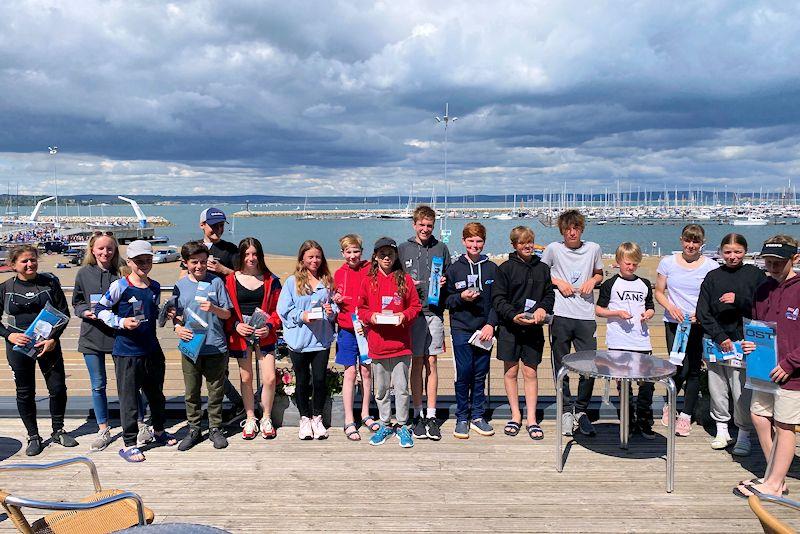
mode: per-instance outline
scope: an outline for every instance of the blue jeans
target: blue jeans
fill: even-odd
[[[456,411],[456,421],[467,421],[482,418],[486,407],[485,382],[490,366],[490,352],[467,343],[473,332],[462,332],[453,330],[452,337],[456,371],[455,391],[457,404]]]
[[[84,358],[89,374],[92,391],[92,396],[93,408],[97,424],[108,424],[108,406],[106,389],[107,385],[107,377],[105,363],[105,354],[102,353],[98,354],[84,354]],[[138,420],[143,422],[146,408],[141,392],[137,391],[138,411]]]

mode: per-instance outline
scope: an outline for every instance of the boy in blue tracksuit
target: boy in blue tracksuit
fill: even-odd
[[[120,406],[120,415],[125,448],[118,452],[127,462],[140,462],[146,459],[136,445],[138,427],[137,420],[138,410],[137,391],[142,388],[150,406],[155,440],[158,444],[172,446],[178,441],[164,430],[165,416],[165,399],[163,392],[165,361],[155,330],[159,313],[160,285],[147,276],[152,268],[153,251],[150,242],[138,240],[129,244],[126,253],[127,264],[131,271],[129,276],[113,281],[94,309],[97,317],[115,330],[115,340],[112,352],[115,370]]]
[[[469,342],[474,334],[480,341],[491,342],[498,319],[492,305],[491,291],[497,266],[482,254],[486,236],[485,227],[479,223],[474,222],[466,224],[461,235],[466,252],[446,270],[446,306],[450,312],[450,323],[456,370],[455,390],[457,403],[454,437],[467,440],[471,429],[484,436],[494,435],[494,430],[483,417],[486,403],[485,382],[490,367],[490,351]]]

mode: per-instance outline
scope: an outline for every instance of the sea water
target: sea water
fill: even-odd
[[[339,254],[338,240],[343,234],[356,233],[363,238],[366,250],[371,250],[371,244],[383,236],[393,237],[399,243],[413,236],[412,220],[392,219],[297,219],[303,214],[298,208],[296,217],[238,217],[233,221],[232,214],[245,208],[242,204],[216,204],[230,217],[223,239],[237,243],[245,237],[257,237],[268,254],[294,256],[303,241],[309,239],[317,240],[330,257],[337,258]],[[604,253],[613,254],[619,243],[626,241],[638,242],[644,253],[665,255],[680,248],[679,237],[682,227],[690,221],[678,222],[667,221],[644,225],[631,223],[621,224],[610,221],[603,225],[596,225],[588,220],[583,239],[598,242]],[[485,249],[486,254],[502,254],[510,251],[509,232],[517,225],[531,226],[536,236],[536,244],[546,245],[561,238],[557,228],[547,227],[534,218],[516,218],[511,220],[447,218],[446,225],[453,232],[449,246],[452,253],[462,252],[461,231],[464,225],[474,219],[487,227],[487,241]],[[187,204],[174,205],[141,205],[145,215],[161,216],[169,220],[174,226],[156,228],[155,235],[168,235],[170,245],[179,246],[185,242],[203,237],[199,225],[199,214],[207,206]],[[741,233],[749,240],[751,250],[757,250],[766,238],[781,232],[800,238],[800,226],[795,224],[743,227],[698,220],[706,230],[707,249],[716,249],[722,237],[731,232]],[[93,217],[134,216],[129,205],[95,206],[91,207]],[[261,211],[296,209],[297,205],[259,206],[250,209]],[[363,205],[359,206],[338,205],[342,209],[363,209]],[[81,206],[81,215],[88,216],[88,208]],[[436,235],[440,235],[441,223],[439,219],[436,228]],[[330,205],[319,206],[315,205],[313,209],[334,208]],[[70,206],[69,215],[77,215],[75,208]],[[369,205],[370,208],[396,206]],[[64,205],[59,212],[64,216]],[[53,215],[45,210],[44,215]]]

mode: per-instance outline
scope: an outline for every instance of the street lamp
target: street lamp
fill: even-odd
[[[56,161],[55,157],[58,152],[58,146],[48,146],[49,153],[53,158],[53,178],[55,189],[55,227],[57,228],[60,226],[59,219],[58,188],[57,184],[56,169]]]
[[[449,117],[449,103],[445,103],[445,113],[443,117],[435,116],[436,123],[444,123],[444,178],[446,190],[448,186],[447,177],[447,156],[448,134],[448,127],[450,122],[454,122],[458,120],[458,117]],[[449,242],[449,234],[446,229],[447,208],[445,205],[445,212],[442,221],[442,226],[441,233],[443,238],[443,242],[445,243]]]

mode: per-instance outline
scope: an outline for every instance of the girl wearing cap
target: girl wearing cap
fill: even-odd
[[[656,299],[665,309],[664,318],[668,351],[672,347],[676,334],[678,325],[687,315],[692,323],[683,363],[679,366],[674,378],[677,393],[684,388],[684,409],[678,416],[676,423],[676,435],[685,437],[690,434],[691,420],[700,391],[700,374],[703,350],[702,346],[703,332],[702,325],[697,322],[695,312],[701,284],[707,273],[719,267],[717,262],[702,255],[701,250],[705,240],[705,233],[702,225],[690,224],[683,228],[680,238],[682,252],[662,258],[657,269],[657,280],[654,293]],[[664,404],[661,423],[667,427],[669,423],[669,406]]]
[[[295,397],[301,417],[299,435],[300,440],[327,439],[328,433],[323,423],[322,416],[327,395],[326,374],[329,351],[334,337],[334,327],[338,307],[331,302],[334,284],[322,247],[315,241],[309,240],[302,243],[298,252],[295,273],[288,277],[278,300],[277,311],[283,324],[283,334],[288,347],[297,383]]]
[[[402,447],[408,448],[413,446],[412,434],[408,427],[410,398],[409,379],[411,360],[411,324],[422,309],[412,277],[404,272],[398,254],[397,244],[394,240],[385,237],[376,241],[367,278],[362,284],[358,299],[357,314],[362,324],[369,325],[367,336],[370,357],[373,361],[373,371],[376,402],[378,406],[382,426],[370,439],[370,445],[381,445],[396,432],[391,423],[391,403],[390,390],[394,389],[397,426],[397,436]]]
[[[766,278],[765,272],[754,265],[744,265],[743,259],[747,249],[747,241],[741,234],[733,233],[724,236],[719,249],[725,262],[723,266],[708,273],[701,285],[696,312],[699,322],[710,339],[728,353],[734,350],[734,342],[743,340],[743,318],[752,318],[752,300],[755,290]],[[711,416],[716,422],[716,435],[710,446],[716,450],[726,449],[733,441],[729,434],[728,425],[731,419],[729,404],[731,396],[734,404],[734,421],[739,430],[732,454],[739,456],[749,455],[751,451],[749,435],[752,428],[750,413],[751,391],[745,388],[745,370],[720,362],[707,362],[711,409]]]
[[[0,325],[0,333],[6,341],[6,357],[13,372],[18,411],[28,434],[26,455],[35,456],[43,451],[43,442],[38,432],[35,392],[35,369],[38,365],[44,377],[49,395],[49,407],[52,423],[51,441],[70,448],[78,445],[77,441],[64,431],[64,418],[67,400],[64,363],[59,339],[66,325],[54,330],[50,338],[36,343],[38,351],[34,358],[25,353],[13,350],[14,346],[26,346],[31,340],[23,333],[35,320],[41,310],[48,304],[65,314],[69,315],[66,299],[57,277],[49,273],[38,273],[38,251],[34,246],[22,245],[12,250],[7,261],[16,274],[0,285],[0,314],[4,318]]]
[[[764,243],[760,257],[764,259],[769,278],[758,287],[753,298],[753,319],[776,323],[777,365],[770,374],[773,381],[780,385],[780,390],[774,394],[758,391],[752,392],[751,411],[752,419],[763,452],[771,469],[763,480],[755,479],[742,482],[733,492],[738,496],[746,498],[753,494],[766,494],[778,496],[785,492],[785,479],[795,455],[795,428],[800,422],[800,326],[800,278],[792,267],[800,261],[797,239],[786,235],[775,235]],[[747,355],[755,349],[755,343],[744,341],[741,348]],[[777,440],[772,458],[767,457],[773,449],[773,440]]]

